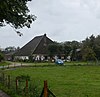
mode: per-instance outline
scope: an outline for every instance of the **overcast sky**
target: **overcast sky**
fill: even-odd
[[[32,2],[28,3],[28,4],[30,11],[31,14],[35,14],[37,17],[36,21],[32,24],[30,29],[26,28],[18,30],[24,33],[22,37],[19,37],[11,27],[7,25],[8,26],[0,28],[0,47],[4,48],[9,46],[13,46],[17,47],[19,46],[21,47],[31,40],[33,38],[36,36],[42,35],[46,33],[49,38],[55,41],[61,42],[68,41],[76,40],[77,41],[81,41],[90,36],[93,34],[96,36],[99,35],[100,31],[100,0],[32,0]]]

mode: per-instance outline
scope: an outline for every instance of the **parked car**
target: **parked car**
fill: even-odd
[[[60,59],[56,59],[55,63],[59,65],[63,65],[64,63],[64,61]]]

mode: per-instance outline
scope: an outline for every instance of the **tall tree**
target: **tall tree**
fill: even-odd
[[[32,0],[0,0],[0,27],[5,26],[7,24],[12,25],[10,26],[16,29],[22,28],[26,26],[27,26],[29,29],[32,22],[33,21],[34,21],[36,17],[34,16],[36,15],[32,15],[28,14],[29,12],[29,10],[27,6],[27,2]]]
[[[94,51],[96,54],[97,59],[99,59],[100,61],[100,35],[98,35],[95,39],[95,46]]]
[[[71,60],[75,61],[76,59],[77,61],[77,49],[81,48],[80,47],[80,43],[76,41],[72,41],[71,44],[72,51],[71,52]]]
[[[5,48],[5,52],[12,52],[16,51],[16,48],[14,46],[10,46]]]
[[[71,44],[71,42],[70,41],[66,41],[65,43],[64,41],[64,51],[65,57],[66,59],[69,55],[70,57],[70,53],[72,49]]]
[[[98,60],[96,59],[96,55],[95,52],[91,49],[93,48],[91,48],[87,46],[87,47],[82,50],[83,55],[82,56],[84,61],[85,61]]]
[[[3,59],[4,61],[4,56],[0,50],[0,63]]]
[[[52,56],[57,54],[57,44],[56,43],[54,44],[50,44],[48,47],[49,55]]]

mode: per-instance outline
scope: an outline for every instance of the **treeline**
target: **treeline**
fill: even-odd
[[[8,54],[12,55],[12,58],[14,53],[14,52],[20,49],[20,47],[17,47],[17,48],[13,46],[9,46],[9,47],[4,48],[6,49],[0,49],[0,62],[3,60],[5,60],[5,55]]]
[[[50,56],[57,55],[59,57],[64,56],[65,59],[70,59],[72,61],[90,61],[94,60],[92,61],[96,60],[94,61],[100,60],[100,35],[96,36],[92,35],[89,37],[88,37],[84,40],[80,42],[76,41],[70,41],[62,42],[60,43],[56,42],[48,47],[49,53]]]

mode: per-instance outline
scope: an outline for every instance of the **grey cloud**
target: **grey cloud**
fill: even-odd
[[[37,20],[34,22],[33,23],[30,29],[25,28],[20,30],[21,31],[24,33],[23,37],[19,37],[13,30],[13,29],[8,26],[4,28],[0,29],[0,32],[2,32],[0,36],[0,46],[1,46],[5,47],[9,45],[9,46],[13,45],[14,46],[22,46],[29,41],[34,37],[42,34],[46,33],[48,34],[46,35],[55,41],[63,41],[72,40],[76,40],[80,41],[84,39],[91,34],[98,35],[100,31],[100,18],[99,20],[100,14],[100,1],[98,0],[32,0],[32,2],[28,3],[28,5],[31,11],[29,12],[36,15],[37,16]]]
[[[83,7],[88,9],[96,18],[100,18],[100,0],[81,0],[81,4]]]

